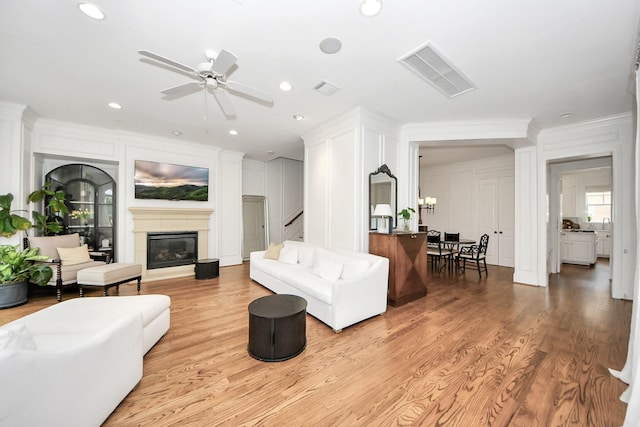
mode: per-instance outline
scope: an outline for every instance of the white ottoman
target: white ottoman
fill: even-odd
[[[103,296],[107,296],[107,291],[109,287],[115,286],[118,291],[119,285],[133,280],[137,280],[137,291],[140,292],[142,265],[133,263],[112,263],[89,268],[78,271],[77,276],[77,282],[79,287],[80,297],[84,297],[83,287],[88,286],[98,286],[103,288]]]

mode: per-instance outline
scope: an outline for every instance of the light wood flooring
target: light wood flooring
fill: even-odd
[[[171,329],[144,358],[144,375],[139,384],[107,419],[105,426],[406,426],[621,426],[627,406],[617,399],[626,386],[608,374],[607,368],[621,369],[625,360],[632,302],[610,299],[607,264],[601,262],[594,268],[565,265],[561,275],[554,275],[548,288],[512,284],[513,269],[489,266],[489,278],[478,279],[477,272],[432,274],[426,297],[397,308],[389,307],[386,313],[343,330],[339,335],[309,315],[307,319],[307,347],[302,354],[286,362],[264,363],[247,355],[248,320],[247,305],[254,299],[271,293],[248,278],[248,265],[221,268],[221,277],[200,282],[190,278],[143,283],[143,293],[160,293],[172,296]],[[26,305],[0,311],[0,325],[56,302],[54,294],[32,296]],[[121,286],[120,295],[135,294],[135,283]],[[64,299],[76,297],[77,291],[64,292]],[[98,297],[99,290],[87,292]]]

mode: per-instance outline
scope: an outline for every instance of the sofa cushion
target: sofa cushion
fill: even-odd
[[[274,243],[270,243],[268,249],[265,251],[264,258],[276,260],[278,260],[280,252],[284,245],[283,243],[277,244],[277,245]]]
[[[0,349],[15,350],[36,350],[36,344],[29,330],[22,324],[11,324],[0,328]]]
[[[277,279],[281,279],[282,274],[286,272],[295,271],[301,270],[306,268],[300,264],[290,264],[282,263],[276,260],[269,259],[263,258],[260,258],[252,260],[252,267],[265,273]]]
[[[345,279],[350,279],[355,278],[367,271],[371,267],[371,262],[368,260],[357,256],[357,254],[352,254],[345,251],[335,250],[330,250],[322,248],[318,248],[316,252],[320,256],[331,260],[344,266],[343,267],[340,278]]]
[[[283,263],[290,264],[296,264],[298,261],[298,248],[291,246],[284,246],[280,251],[278,260]]]
[[[58,253],[57,248],[62,247],[68,248],[71,247],[76,247],[80,246],[80,240],[78,232],[73,234],[54,236],[42,236],[38,237],[34,236],[28,237],[29,247],[34,248],[39,248],[39,254],[47,256],[52,259],[58,259]]]
[[[308,267],[312,267],[315,251],[315,246],[308,244],[304,242],[296,241],[290,241],[288,240],[284,242],[284,247],[293,247],[297,248],[298,252],[298,263]]]
[[[91,260],[91,261],[85,263],[70,265],[63,266],[61,269],[61,278],[64,285],[69,284],[75,283],[77,279],[77,275],[78,271],[87,268],[99,266],[106,264],[102,261],[95,261]],[[51,279],[46,285],[56,286],[56,272],[55,272],[56,267],[54,264],[52,267],[54,273]]]
[[[281,280],[314,298],[316,298],[326,304],[332,304],[332,282],[312,273],[307,267],[296,271],[290,271],[282,275]]]
[[[83,244],[85,245],[74,247],[58,247],[57,250],[59,258],[64,266],[80,264],[90,262],[91,258],[88,251],[88,244]]]
[[[312,268],[312,273],[329,281],[333,282],[339,279],[342,273],[343,268],[343,264],[335,261],[329,257],[320,254],[316,254],[316,259]]]

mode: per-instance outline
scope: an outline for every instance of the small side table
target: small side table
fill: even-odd
[[[303,298],[292,295],[280,295],[276,294],[259,298],[251,302],[248,307],[249,315],[249,333],[248,352],[250,356],[261,361],[282,361],[290,359],[301,353],[306,348],[306,311],[307,301]]]
[[[212,258],[214,259],[207,259],[197,260],[195,267],[195,278],[198,280],[204,280],[216,278],[219,276],[219,259]]]

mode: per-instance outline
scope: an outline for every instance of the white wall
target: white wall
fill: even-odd
[[[21,201],[33,189],[40,186],[47,167],[66,162],[81,162],[117,165],[118,223],[118,250],[120,261],[132,261],[134,257],[132,233],[133,221],[127,208],[136,206],[191,208],[212,208],[214,212],[210,219],[208,247],[209,256],[220,258],[221,265],[237,264],[242,261],[241,211],[242,161],[243,154],[205,145],[116,131],[42,119],[34,120],[33,133],[26,107],[2,103],[0,107],[0,131],[3,147],[6,141],[12,146],[12,154],[7,168],[2,167],[3,186],[4,192],[13,192]],[[134,198],[134,162],[138,159],[209,168],[209,202],[139,200]]]
[[[546,286],[548,282],[548,259],[552,236],[558,234],[557,225],[551,222],[547,201],[554,184],[549,182],[550,178],[549,167],[551,163],[593,157],[611,155],[613,194],[615,208],[613,221],[613,236],[611,261],[612,297],[617,298],[633,299],[633,283],[635,267],[635,216],[633,134],[633,117],[629,114],[540,131],[538,138],[536,167],[537,181],[537,194],[529,196],[529,203],[536,208],[537,226],[538,230],[546,230],[546,238],[541,239],[528,235],[520,239],[520,244],[535,248],[537,253],[537,284]]]
[[[386,118],[360,109],[356,109],[330,122],[323,125],[304,136],[305,151],[304,168],[305,189],[304,193],[305,229],[305,241],[324,246],[338,247],[368,252],[369,213],[368,176],[386,162],[394,174],[398,174],[399,156],[399,126]],[[401,186],[407,187],[407,180],[399,176],[398,183],[399,195]]]
[[[480,235],[478,228],[478,214],[479,210],[477,194],[479,180],[486,178],[514,177],[514,155],[509,155],[466,162],[455,163],[434,167],[422,167],[420,174],[422,196],[437,197],[436,207],[432,214],[424,209],[422,213],[422,223],[430,228],[444,232],[459,232],[461,238],[478,239]],[[422,154],[428,157],[428,149]]]

